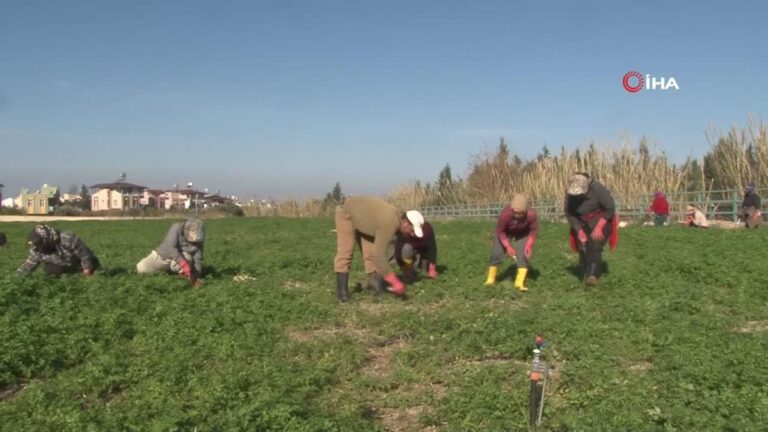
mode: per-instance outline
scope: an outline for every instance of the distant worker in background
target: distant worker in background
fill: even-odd
[[[78,236],[71,232],[62,232],[47,225],[37,225],[29,235],[27,243],[30,247],[28,258],[17,270],[18,275],[25,276],[31,273],[42,263],[44,272],[49,275],[57,276],[66,273],[81,273],[86,277],[91,275],[100,268],[100,262],[94,254]]]
[[[205,233],[203,220],[195,218],[190,218],[183,222],[174,223],[170,228],[161,244],[136,265],[138,273],[143,274],[158,272],[168,272],[182,275],[194,285],[198,287],[202,285],[202,276],[204,256]]]
[[[696,208],[693,204],[689,204],[686,209],[686,219],[685,223],[690,227],[699,228],[709,228],[709,224],[707,219],[703,212]]]
[[[654,226],[661,226],[665,225],[670,214],[669,207],[669,203],[663,192],[659,191],[654,192],[654,198],[650,208],[648,209],[649,213],[653,215]]]
[[[422,226],[423,237],[419,237],[407,235],[398,230],[396,234],[394,249],[394,257],[402,272],[406,282],[412,282],[416,280],[415,269],[419,269],[427,274],[430,279],[436,279],[438,275],[437,270],[437,252],[436,235],[433,228],[430,223],[425,221]]]
[[[596,286],[602,271],[602,251],[607,241],[613,250],[618,244],[618,218],[616,214],[614,200],[609,190],[601,183],[593,179],[586,173],[578,173],[571,177],[566,193],[565,206],[565,213],[571,229],[569,238],[572,249],[578,252],[585,283],[589,286]]]
[[[337,279],[337,299],[342,302],[349,301],[349,273],[356,243],[361,250],[365,268],[370,284],[377,294],[385,290],[383,281],[388,282],[391,287],[389,291],[398,296],[405,296],[406,290],[405,285],[395,273],[390,265],[387,252],[397,232],[408,237],[422,238],[424,219],[420,212],[413,210],[403,213],[394,206],[379,198],[366,196],[354,196],[346,199],[343,205],[337,206],[335,212],[335,221],[337,241],[336,255],[334,261],[334,269]]]
[[[490,265],[485,285],[495,285],[499,266],[506,255],[516,261],[516,274],[514,286],[518,291],[528,291],[525,282],[529,268],[529,259],[531,258],[539,227],[536,211],[528,207],[528,200],[525,194],[516,194],[511,203],[502,210],[498,218],[492,242]]]
[[[761,198],[756,192],[754,184],[751,184],[746,187],[740,215],[741,219],[744,221],[746,228],[758,228],[762,221],[761,204]]]

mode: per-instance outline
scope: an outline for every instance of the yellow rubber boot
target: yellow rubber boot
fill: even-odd
[[[522,291],[528,291],[528,288],[524,286],[524,283],[527,275],[528,269],[526,268],[519,268],[517,271],[516,278],[514,286],[517,290]]]
[[[486,286],[494,285],[496,283],[496,279],[498,270],[498,266],[490,266],[488,270],[488,274],[487,279],[485,283]]]

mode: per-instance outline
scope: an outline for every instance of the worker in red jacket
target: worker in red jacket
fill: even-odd
[[[653,214],[655,226],[663,226],[666,222],[670,214],[669,209],[669,203],[663,192],[657,190],[654,194],[654,199],[651,206],[648,210],[649,213]]]
[[[495,284],[499,265],[501,264],[505,254],[516,261],[517,272],[514,285],[517,290],[522,291],[529,290],[525,285],[525,280],[528,272],[529,262],[539,229],[536,210],[528,208],[527,197],[523,194],[516,194],[510,205],[506,206],[499,215],[492,243],[491,261],[485,286]]]

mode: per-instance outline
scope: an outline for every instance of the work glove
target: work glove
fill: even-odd
[[[435,263],[429,263],[428,272],[428,277],[432,279],[436,279],[438,275]]]
[[[403,283],[397,276],[394,272],[392,272],[383,277],[389,283],[391,287],[390,292],[396,295],[400,296],[404,296],[406,292],[405,287]]]
[[[607,223],[606,219],[601,217],[594,228],[591,233],[591,238],[596,241],[602,241],[604,238],[604,228]]]
[[[534,241],[531,237],[529,237],[525,244],[524,251],[525,256],[528,260],[530,258],[532,254],[532,250]]]
[[[93,271],[90,269],[83,269],[83,274],[85,277],[89,277],[93,275]]]
[[[181,269],[181,274],[184,275],[187,279],[191,280],[192,278],[192,274],[191,267],[187,260],[180,258],[178,262],[178,264]]]
[[[583,244],[588,242],[588,238],[584,230],[582,229],[580,229],[577,233],[577,237],[579,242]]]

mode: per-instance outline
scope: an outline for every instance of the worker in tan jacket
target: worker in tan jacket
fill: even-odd
[[[337,240],[337,248],[334,265],[337,278],[337,299],[343,302],[349,300],[348,281],[349,271],[356,242],[359,246],[363,255],[365,269],[369,276],[369,281],[377,293],[384,291],[382,278],[392,287],[388,290],[396,295],[404,296],[406,291],[403,283],[394,272],[387,257],[388,246],[398,231],[407,236],[423,237],[424,217],[417,211],[413,210],[403,213],[394,206],[379,198],[366,196],[348,197],[344,204],[336,208],[335,217]]]

